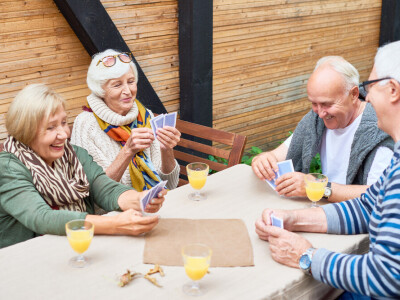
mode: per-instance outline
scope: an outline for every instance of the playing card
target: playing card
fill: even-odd
[[[272,226],[275,226],[283,229],[284,228],[283,224],[283,220],[281,218],[275,217],[272,213],[271,216],[271,222]]]
[[[151,128],[153,132],[154,137],[156,137],[156,126],[154,122],[154,119],[150,119]]]
[[[164,126],[166,126],[175,127],[176,125],[177,112],[173,112],[173,113],[166,114],[164,118]]]
[[[155,186],[151,189],[149,191],[140,201],[140,205],[143,213],[145,209],[150,200],[157,197],[158,193],[164,188],[167,182],[168,181],[161,181]]]
[[[154,136],[156,137],[156,131],[158,128],[162,128],[164,123],[164,114],[161,114],[157,116],[151,119],[150,118],[150,122]]]
[[[271,180],[265,180],[275,191],[276,185],[275,186],[275,181],[278,177],[278,174],[275,172],[274,171],[275,175],[275,179]]]
[[[164,115],[162,115],[164,114],[160,115],[155,118],[154,117],[154,121],[156,129],[161,128],[163,128],[164,124]]]
[[[279,177],[285,174],[290,172],[294,172],[294,169],[293,164],[291,159],[289,160],[287,160],[280,162],[277,163],[279,169],[278,173],[278,177]]]

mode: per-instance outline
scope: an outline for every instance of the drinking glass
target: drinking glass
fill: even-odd
[[[320,200],[324,194],[326,185],[327,185],[328,181],[328,177],[322,174],[316,173],[310,173],[306,175],[305,176],[304,178],[307,197],[312,201],[311,207],[313,208],[318,207],[317,203],[316,202]]]
[[[198,281],[207,273],[210,263],[212,251],[209,247],[203,244],[188,244],[182,248],[182,253],[184,264],[185,271],[188,276],[191,280],[183,286],[183,290],[185,294],[193,296],[199,296],[205,293],[205,287],[200,288]]]
[[[81,268],[87,266],[88,262],[82,254],[89,248],[94,232],[94,225],[90,222],[83,220],[73,220],[65,224],[66,232],[69,243],[73,250],[78,253],[78,256],[74,257],[69,260],[69,264],[74,267]]]
[[[186,166],[188,179],[190,184],[195,190],[195,192],[189,194],[189,199],[197,201],[201,200],[205,200],[207,197],[203,194],[200,193],[200,189],[205,185],[207,176],[209,172],[209,167],[206,163],[194,162],[195,163],[191,163]]]

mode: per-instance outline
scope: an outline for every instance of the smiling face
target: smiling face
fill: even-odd
[[[109,108],[116,113],[125,116],[130,110],[136,97],[137,90],[137,86],[135,80],[135,76],[132,70],[130,68],[127,73],[120,77],[119,78],[111,79],[104,84],[103,88],[105,92],[104,101]]]
[[[49,166],[52,166],[54,161],[63,156],[64,152],[64,147],[66,139],[70,136],[70,130],[67,121],[67,115],[62,105],[60,105],[54,114],[50,116],[48,120],[42,120],[39,124],[35,137],[30,146]]]
[[[307,85],[307,94],[312,106],[313,111],[318,114],[320,118],[324,121],[325,126],[329,129],[345,128],[349,125],[356,119],[359,106],[358,93],[358,87],[354,87],[348,92],[345,86],[345,82],[341,75],[329,66],[320,66],[311,76]]]

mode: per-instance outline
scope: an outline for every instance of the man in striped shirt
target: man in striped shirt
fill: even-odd
[[[367,92],[366,100],[373,105],[378,118],[378,127],[390,135],[395,142],[394,154],[389,165],[377,182],[358,198],[339,203],[330,204],[319,208],[287,211],[283,210],[274,210],[274,215],[283,219],[285,229],[271,226],[270,215],[273,210],[265,209],[262,216],[256,223],[256,231],[260,238],[269,241],[272,258],[283,264],[300,269],[311,275],[316,279],[339,289],[347,291],[345,299],[367,299],[371,298],[386,299],[400,299],[400,121],[400,41],[379,48],[375,58],[375,64],[368,80],[359,85]],[[352,234],[369,233],[369,252],[363,255],[340,254],[322,248],[314,249],[309,241],[292,231],[323,232],[335,234]]]

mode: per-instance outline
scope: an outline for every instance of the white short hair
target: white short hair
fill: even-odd
[[[346,92],[348,92],[355,86],[359,86],[359,73],[355,67],[350,63],[340,56],[325,56],[318,60],[314,71],[321,66],[325,64],[329,64],[333,69],[341,75],[345,82]]]
[[[396,41],[385,45],[379,48],[375,57],[375,68],[376,74],[378,78],[390,77],[400,82],[400,41]],[[377,84],[383,84],[387,83],[386,81],[382,81]]]
[[[116,57],[116,63],[111,67],[105,67],[101,61],[98,65],[98,61],[107,56],[111,56],[121,54],[122,52],[115,50],[111,49],[107,49],[94,55],[88,70],[87,77],[87,84],[92,93],[101,98],[104,97],[105,92],[103,89],[104,84],[111,79],[119,78],[125,74],[131,69],[134,74],[136,84],[138,81],[138,72],[136,67],[132,60],[130,63],[124,63],[120,61],[118,57]]]

